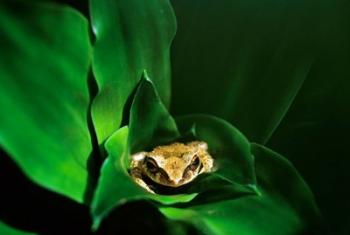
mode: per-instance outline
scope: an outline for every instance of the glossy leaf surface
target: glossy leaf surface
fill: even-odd
[[[246,234],[297,234],[318,221],[318,212],[313,200],[313,197],[307,186],[292,166],[279,155],[258,145],[251,145],[241,133],[229,124],[219,119],[203,115],[194,115],[176,119],[182,138],[195,138],[206,141],[209,146],[209,150],[217,162],[217,169],[214,173],[200,177],[181,192],[187,194],[164,195],[150,194],[134,183],[128,174],[129,160],[130,153],[128,143],[135,143],[129,140],[138,136],[130,134],[131,130],[136,131],[136,126],[142,130],[141,139],[145,139],[152,147],[152,140],[160,133],[172,133],[168,131],[158,131],[173,129],[161,123],[170,123],[172,127],[173,121],[160,102],[152,84],[149,80],[143,78],[138,89],[131,110],[131,121],[134,115],[140,115],[143,121],[135,125],[136,119],[130,122],[129,133],[127,126],[119,130],[106,142],[106,150],[110,154],[102,169],[100,181],[96,193],[92,211],[97,225],[111,212],[114,207],[123,205],[127,207],[130,202],[137,200],[153,201],[160,210],[167,218],[196,227],[199,233],[208,234],[227,234],[231,231]],[[185,135],[192,129],[193,136]],[[173,138],[178,138],[176,130]],[[257,183],[258,190],[253,186]],[[152,120],[151,125],[147,124]]]
[[[158,226],[176,226],[184,234],[192,234],[187,229],[189,225],[199,234],[287,234],[297,234],[315,226],[319,221],[318,209],[314,202],[313,196],[308,187],[290,163],[279,155],[257,144],[252,144],[236,129],[228,123],[220,119],[204,115],[194,115],[177,118],[176,122],[181,134],[179,138],[173,121],[162,105],[152,83],[146,79],[142,79],[131,107],[129,134],[126,127],[119,130],[106,142],[106,147],[109,157],[103,166],[99,185],[93,207],[93,213],[96,223],[100,223],[113,208],[122,206],[127,209],[136,200],[144,200],[152,202],[153,206],[157,207],[170,222],[156,216],[158,221],[165,224]],[[174,140],[184,142],[196,139],[206,141],[217,166],[215,172],[201,176],[183,189],[174,189],[172,195],[149,194],[133,182],[127,171],[130,163],[127,143],[134,143],[134,149],[140,150],[160,144],[157,137],[168,132],[166,139],[172,140],[169,130],[173,130]],[[141,142],[135,141],[140,135]],[[172,234],[168,230],[163,231],[167,234]]]
[[[222,200],[207,201],[203,203],[195,203],[195,199],[188,203],[182,203],[168,206],[164,205],[153,205],[151,210],[150,205],[130,203],[124,205],[115,212],[122,213],[128,218],[138,222],[138,228],[118,224],[114,227],[126,229],[129,231],[142,231],[147,228],[148,231],[161,231],[162,234],[208,234],[212,235],[241,234],[259,235],[280,234],[328,234],[320,225],[320,216],[312,194],[308,187],[292,165],[280,155],[258,144],[252,144],[251,148],[256,160],[255,165],[260,194],[241,195],[240,197],[232,197]],[[157,206],[165,218],[158,215],[155,210]],[[147,218],[155,223],[148,223],[143,220]],[[117,221],[125,219],[121,217]],[[210,183],[205,185],[210,187]],[[219,184],[214,184],[215,188]],[[113,213],[111,219],[116,214]],[[102,226],[106,226],[105,222]]]
[[[134,200],[149,199],[167,204],[189,201],[197,194],[178,195],[172,196],[157,196],[149,193],[135,183],[128,172],[130,161],[130,151],[134,153],[152,145],[161,140],[173,140],[179,137],[175,122],[169,114],[161,102],[152,82],[144,77],[141,81],[136,93],[130,112],[130,127],[123,127],[113,134],[107,141],[105,146],[108,154],[108,157],[104,163],[92,207],[92,212],[95,219],[96,227],[103,216],[104,216],[114,207]]]
[[[94,69],[99,89],[93,108],[93,119],[96,129],[99,143],[103,143],[108,157],[104,162],[92,206],[95,228],[110,215],[114,208],[130,207],[135,201],[151,206],[153,211],[142,216],[159,224],[165,234],[293,234],[306,233],[319,223],[319,214],[310,190],[290,163],[276,153],[260,145],[252,144],[240,131],[224,120],[207,115],[190,115],[173,119],[167,111],[169,88],[165,78],[169,73],[166,42],[170,42],[173,24],[159,19],[172,19],[171,9],[165,14],[168,1],[152,1],[147,4],[130,1],[91,1],[94,32],[97,38],[95,54]],[[5,88],[0,88],[0,101],[6,112],[14,110],[14,121],[4,115],[0,120],[13,127],[14,123],[20,123],[19,128],[27,131],[0,132],[0,144],[13,156],[17,156],[17,145],[28,150],[40,159],[28,167],[22,167],[27,174],[43,185],[80,201],[86,179],[85,163],[91,148],[86,124],[88,100],[86,80],[89,61],[81,59],[90,57],[86,23],[79,14],[69,8],[52,5],[20,5],[30,9],[18,19],[12,16],[19,5],[8,2],[0,4],[5,10],[0,9],[0,25],[6,48],[16,48],[7,52],[10,59],[13,51],[21,55],[12,58],[23,58],[24,64],[12,63],[0,59],[0,77],[10,78],[12,73],[16,81],[12,84],[10,79],[4,79]],[[200,81],[183,83],[180,87],[192,91],[187,95],[186,106],[174,111],[178,113],[190,113],[209,107],[210,112],[226,118],[235,123],[253,140],[265,142],[280,121],[308,73],[312,62],[312,52],[307,50],[291,52],[289,44],[305,46],[297,36],[290,37],[288,30],[279,42],[276,54],[268,57],[266,69],[249,63],[257,54],[245,46],[240,53],[246,59],[232,67],[241,69],[229,85],[224,83],[224,88],[233,92],[218,105],[212,105],[205,100],[210,98],[203,87],[208,86]],[[128,172],[131,153],[152,148],[158,145],[178,141],[184,142],[197,139],[206,141],[216,164],[216,172],[201,175],[192,183],[170,195],[151,195],[134,183]],[[223,72],[232,65],[230,58],[211,60],[209,64],[205,59],[197,57],[206,61],[197,67],[177,61],[174,65],[186,67],[180,75],[198,76],[191,69],[200,68],[198,73],[205,80],[218,71]],[[72,85],[62,88],[64,101],[55,103],[58,84],[50,78],[53,89],[47,91],[41,80],[46,74],[57,78],[57,68],[64,67],[62,83]],[[49,64],[50,59],[40,60],[28,46],[32,45],[44,55],[51,48],[45,47],[47,40],[57,49],[58,59],[53,59],[54,65],[49,66],[51,74],[45,66],[35,70],[36,60],[40,66]],[[78,26],[60,31],[61,35],[52,38],[50,28],[54,22],[60,28],[73,19]],[[53,103],[52,110],[59,112],[61,124],[56,118],[57,113],[52,114],[54,131],[50,132],[46,125],[48,111],[44,108]],[[73,42],[74,52],[57,46],[62,37]],[[41,131],[46,134],[40,141],[43,145],[25,145],[25,140],[42,135]],[[232,13],[233,6],[243,10],[246,3],[226,2],[223,8]],[[122,114],[131,111],[128,126],[118,129]],[[257,83],[257,87],[250,85],[253,78],[260,70],[264,78]],[[134,27],[146,23],[154,22],[156,26],[151,30]],[[145,69],[153,80],[148,79],[146,73],[135,91],[135,96],[131,94]],[[48,163],[41,161],[39,147],[50,156]],[[276,78],[285,75],[285,70],[289,70],[286,85]],[[135,219],[148,210],[131,209],[135,214]],[[19,157],[14,157],[21,167],[30,165]],[[269,83],[276,82],[268,92],[260,88]],[[213,87],[220,102],[222,87]],[[74,98],[67,100],[73,92],[80,97],[78,106]],[[24,76],[20,71],[28,71],[28,66],[35,72]],[[166,7],[159,11],[153,11],[158,3]],[[31,42],[22,46],[23,34]],[[200,11],[196,11],[191,22],[195,23]],[[65,118],[67,110],[71,111],[73,119]],[[133,100],[130,111],[127,104],[128,97]],[[18,107],[29,111],[20,116]],[[192,88],[197,86],[201,89],[202,95]],[[155,31],[162,33],[162,37],[152,35]],[[300,29],[299,24],[289,23],[296,29]],[[33,87],[34,93],[28,93],[27,87]],[[48,170],[50,174],[39,173],[41,169]],[[166,25],[166,30],[152,31]],[[58,171],[58,161],[65,167]],[[31,32],[38,26],[40,34]],[[9,94],[16,97],[13,105]],[[17,87],[18,78],[24,85]],[[34,22],[35,27],[23,27]],[[203,1],[204,6],[212,5],[207,1]],[[142,6],[139,11],[135,8],[129,6]],[[51,17],[52,11],[56,12],[55,19]],[[155,41],[156,37],[169,40]],[[226,11],[220,11],[225,20]],[[118,41],[122,46],[112,47]],[[40,94],[42,87],[48,93]],[[262,106],[255,103],[259,97]],[[154,48],[161,54],[154,55]],[[64,15],[63,20],[56,11]],[[16,139],[18,132],[20,137],[18,143]],[[257,48],[263,48],[259,41]],[[242,57],[238,57],[232,61],[236,62]],[[13,73],[11,65],[17,68]],[[11,22],[10,26],[1,22]],[[135,223],[142,228],[143,223]],[[45,9],[45,15],[39,10]],[[60,162],[68,159],[72,161]]]
[[[189,205],[182,208],[166,207],[160,208],[161,212],[171,220],[182,221],[186,224],[193,224],[197,229],[199,234],[213,234],[217,235],[230,234],[248,234],[252,235],[286,234],[307,234],[318,226],[319,220],[319,213],[314,201],[312,194],[307,186],[291,164],[274,152],[259,145],[253,144],[252,151],[256,157],[256,173],[261,195],[250,195],[242,197],[193,206]]]
[[[86,168],[86,160],[91,150],[89,132],[87,126],[87,111],[89,100],[87,85],[87,77],[90,54],[90,47],[87,21],[75,10],[53,4],[13,1],[0,1],[0,36],[1,40],[0,49],[1,53],[0,62],[0,104],[1,108],[0,123],[0,145],[16,162],[26,174],[30,178],[40,185],[80,201],[85,188],[87,175]]]
[[[172,9],[168,0],[151,0],[147,1],[131,0],[90,0],[92,28],[97,40],[96,41],[94,51],[93,71],[97,81],[99,90],[92,107],[92,115],[99,143],[103,142],[108,137],[119,128],[121,123],[124,105],[140,79],[142,74],[145,69],[153,80],[158,89],[163,102],[169,106],[170,92],[170,73],[169,52],[170,44],[175,33],[176,24]]]
[[[153,146],[165,144],[175,140],[181,136],[178,130],[174,119],[171,117],[166,108],[161,101],[161,99],[156,90],[152,82],[148,79],[144,73],[144,76],[140,83],[130,110],[130,119],[129,123],[130,127],[130,134],[129,141],[130,151],[133,153],[144,150]]]

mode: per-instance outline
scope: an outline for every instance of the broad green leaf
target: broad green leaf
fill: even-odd
[[[92,115],[99,143],[101,143],[115,131],[117,130],[121,123],[123,108],[133,90],[140,79],[142,74],[145,69],[153,80],[158,90],[163,102],[168,106],[170,97],[170,75],[169,52],[170,44],[175,33],[176,23],[172,9],[168,0],[150,0],[146,1],[132,0],[90,0],[92,28],[96,38],[94,50],[93,70],[97,81],[99,90],[97,96],[94,100],[92,108]]]
[[[31,233],[18,230],[9,226],[5,224],[0,221],[0,234],[7,235],[34,235],[34,233]]]
[[[105,146],[109,156],[102,167],[101,175],[93,203],[92,210],[96,227],[109,216],[115,207],[120,211],[121,206],[126,210],[134,205],[133,201],[151,202],[169,219],[168,226],[177,226],[182,234],[192,234],[185,228],[189,226],[197,229],[197,234],[296,234],[317,224],[319,218],[318,211],[311,193],[307,186],[292,166],[279,155],[259,145],[251,144],[238,130],[228,123],[215,117],[204,115],[193,115],[177,118],[176,122],[181,134],[179,138],[176,126],[160,101],[154,86],[149,80],[142,79],[134,97],[130,112],[129,132],[127,127],[121,128],[108,139]],[[172,195],[152,194],[148,193],[135,183],[128,173],[130,151],[131,147],[138,151],[148,148],[160,143],[162,135],[166,141],[171,141],[172,137],[177,141],[196,139],[208,142],[209,150],[217,164],[215,172],[201,176],[183,189],[174,190]],[[167,234],[172,234],[168,231],[163,232]]]
[[[153,84],[150,80],[143,78],[141,81],[134,98],[130,112],[130,126],[121,128],[112,135],[106,142],[105,146],[108,156],[101,169],[101,174],[93,201],[92,208],[92,213],[94,217],[95,228],[97,228],[102,218],[106,216],[114,207],[134,200],[149,199],[162,203],[167,204],[186,202],[194,198],[197,194],[172,195],[166,196],[154,195],[147,192],[135,183],[128,172],[130,161],[130,152],[140,151],[162,141],[176,140],[179,136],[175,122],[162,104]]]
[[[180,221],[194,225],[201,234],[219,235],[234,234],[251,235],[256,234],[263,235],[278,234],[282,235],[287,234],[307,234],[317,228],[319,221],[319,213],[314,201],[313,196],[308,187],[296,171],[292,165],[281,156],[257,144],[252,144],[252,150],[256,159],[256,172],[259,185],[260,195],[253,195],[211,203],[193,206],[189,205],[182,208],[167,207],[160,208],[161,212],[171,220]]]
[[[317,22],[318,17],[308,14],[315,6],[309,1],[296,0],[292,1],[266,0],[254,0],[250,1],[242,0],[172,0],[172,4],[178,21],[178,30],[172,48],[173,93],[172,104],[172,112],[177,115],[184,115],[192,113],[205,113],[220,117],[230,122],[245,134],[251,141],[265,143],[268,139],[285,114],[308,74],[314,59],[314,39],[316,35],[314,26]]]
[[[89,101],[89,95],[87,87],[87,78],[90,54],[89,32],[86,19],[75,10],[55,4],[13,1],[0,1],[0,36],[1,40],[0,49],[0,105],[1,109],[0,122],[0,145],[16,162],[26,174],[30,178],[40,185],[81,202],[85,188],[87,175],[86,166],[86,161],[91,150],[89,133],[87,125],[87,112]]]
[[[173,195],[156,195],[148,193],[134,182],[128,173],[130,162],[130,153],[152,148],[157,145],[164,144],[182,139],[175,122],[162,104],[153,84],[146,76],[140,82],[131,106],[129,128],[125,127],[118,130],[107,141],[105,145],[109,157],[103,165],[98,185],[92,205],[92,212],[95,222],[95,229],[99,226],[100,221],[115,207],[136,200],[146,199],[157,202],[161,205],[189,203],[193,198],[193,204],[201,204],[205,202],[239,197],[243,195],[255,194],[254,186],[255,182],[253,167],[253,159],[251,155],[249,143],[241,133],[226,122],[210,117],[200,115],[181,118],[178,122],[185,134],[195,121],[195,133],[197,137],[208,142],[210,148],[218,159],[218,169],[216,173],[205,175],[183,189],[175,190]]]

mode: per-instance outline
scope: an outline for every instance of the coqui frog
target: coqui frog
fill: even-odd
[[[140,152],[133,154],[130,169],[130,174],[137,184],[146,189],[148,192],[155,193],[142,178],[147,177],[154,182],[161,185],[175,188],[186,184],[194,180],[199,174],[212,171],[213,165],[213,159],[208,152],[208,144],[202,141],[195,141],[184,144],[177,142],[167,145],[159,146],[148,152]]]

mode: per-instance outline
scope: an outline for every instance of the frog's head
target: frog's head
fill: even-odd
[[[169,145],[159,146],[150,152],[143,152],[143,160],[141,165],[143,174],[155,182],[161,185],[173,187],[178,187],[188,183],[195,179],[200,174],[207,171],[212,167],[212,161],[210,156],[207,151],[207,144],[204,142],[195,141],[187,144],[179,143],[174,143]]]

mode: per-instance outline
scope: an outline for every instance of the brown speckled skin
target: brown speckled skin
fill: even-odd
[[[210,172],[213,167],[213,159],[208,152],[208,147],[206,143],[201,141],[194,141],[186,144],[177,142],[167,145],[159,146],[155,148],[150,152],[140,152],[132,155],[132,159],[130,169],[130,173],[136,183],[137,183],[148,191],[153,193],[153,192],[142,179],[142,176],[147,176],[156,183],[166,186],[175,187],[181,186],[190,182],[200,174],[206,172]],[[149,169],[148,160],[156,166],[155,169]],[[197,168],[195,162],[199,160]]]

